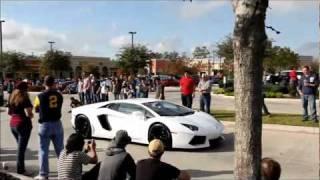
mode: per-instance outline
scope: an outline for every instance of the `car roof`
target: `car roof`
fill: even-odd
[[[132,103],[140,104],[144,103],[158,101],[162,101],[157,99],[151,98],[136,98],[134,99],[130,99],[116,100],[108,101],[108,103]]]
[[[286,73],[292,71],[290,70],[282,70],[281,73]],[[302,72],[302,70],[296,70],[296,72]]]
[[[114,100],[110,101],[102,102],[91,104],[84,105],[76,108],[74,109],[85,109],[89,107],[92,108],[98,108],[104,106],[108,104],[115,103],[126,103],[141,104],[149,102],[162,101],[162,100],[151,98],[137,98],[135,99],[130,99],[118,100]]]

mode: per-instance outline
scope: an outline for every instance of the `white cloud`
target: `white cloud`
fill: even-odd
[[[119,36],[111,38],[110,43],[111,46],[115,48],[119,48],[123,46],[129,45],[130,43],[130,39],[129,35],[123,35]]]
[[[180,14],[183,18],[190,19],[199,17],[204,15],[214,10],[215,9],[220,7],[228,3],[231,3],[228,1],[214,1],[204,2],[194,1],[191,3],[184,3],[180,10]]]
[[[302,1],[292,0],[284,1],[272,0],[274,1],[270,1],[269,4],[270,9],[268,9],[269,13],[284,14],[302,10],[305,10],[312,7],[318,6],[318,2],[316,1]]]
[[[62,42],[67,40],[66,36],[65,34],[57,33],[52,32],[45,28],[35,28],[30,26],[26,24],[22,24],[10,19],[3,23],[3,44],[4,50],[12,50],[21,51],[29,54],[32,52],[37,53],[35,54],[41,53],[48,49],[49,45],[48,46],[48,41],[52,40]]]
[[[319,42],[306,42],[296,49],[297,50],[295,51],[301,55],[310,55],[314,57],[319,57]]]
[[[157,42],[152,45],[149,46],[151,50],[158,52],[162,52],[160,53],[167,51],[171,52],[172,51],[181,51],[182,43],[182,39],[178,37],[166,37],[168,38],[163,38],[163,39]]]
[[[94,33],[87,32],[85,36],[83,36],[83,33],[75,32],[69,34],[65,33],[60,33],[52,31],[47,28],[43,28],[33,27],[27,24],[23,24],[11,19],[7,19],[5,23],[3,23],[3,48],[4,50],[24,52],[24,53],[29,54],[33,53],[37,55],[40,55],[46,52],[50,47],[47,41],[52,41],[56,42],[53,47],[61,50],[70,52],[75,55],[85,55],[102,56],[106,54],[104,54],[98,51],[99,44],[105,43],[106,39],[100,37]]]

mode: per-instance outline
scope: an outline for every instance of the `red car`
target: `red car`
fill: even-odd
[[[154,78],[153,79],[157,77],[159,77],[162,84],[164,84],[166,86],[179,86],[179,80],[174,77],[175,76],[165,75],[156,75],[152,77]]]

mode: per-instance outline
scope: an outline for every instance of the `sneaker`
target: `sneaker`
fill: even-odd
[[[50,179],[46,176],[39,175],[34,178],[36,180],[46,180]]]
[[[318,123],[319,121],[320,120],[316,119],[312,121],[315,123]]]
[[[304,119],[301,121],[305,122],[303,121],[308,121],[308,119]]]

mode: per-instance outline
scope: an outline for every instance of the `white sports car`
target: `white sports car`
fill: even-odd
[[[223,139],[222,135],[224,128],[223,124],[207,113],[197,111],[166,101],[148,98],[139,98],[135,99],[120,100],[104,102],[81,106],[72,110],[72,124],[76,131],[88,138],[92,136],[94,137],[112,139],[117,131],[121,129],[126,130],[131,137],[133,142],[145,144],[148,144],[152,139],[157,138],[162,140],[167,148],[176,148],[189,149],[209,147],[211,143],[216,141],[218,139]]]

